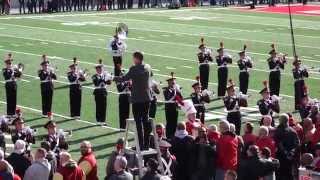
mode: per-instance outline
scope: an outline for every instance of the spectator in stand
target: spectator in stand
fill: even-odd
[[[172,144],[171,150],[172,154],[176,157],[178,165],[177,170],[177,179],[180,180],[190,180],[192,173],[192,167],[193,163],[191,160],[193,155],[192,153],[192,149],[194,144],[194,140],[192,136],[188,135],[188,133],[186,130],[186,126],[184,122],[179,122],[176,129],[175,135],[172,139],[171,146]]]
[[[218,153],[217,162],[217,166],[215,180],[220,180],[224,179],[225,175],[228,170],[235,170],[237,169],[238,161],[238,143],[239,145],[238,139],[236,135],[230,131],[230,126],[229,122],[223,120],[219,122],[219,128],[222,135],[218,141],[217,146],[217,155]],[[228,154],[227,156],[225,155]]]
[[[313,135],[312,140],[312,146],[315,146],[319,141],[320,143],[320,119],[316,119],[318,120],[315,122],[315,127],[316,129]]]
[[[238,180],[259,180],[260,177],[263,177],[271,173],[276,170],[279,166],[279,162],[278,160],[268,161],[264,160],[259,157],[259,148],[254,145],[250,145],[247,151],[247,154],[248,158],[241,161],[239,165],[238,174]]]
[[[49,177],[49,180],[52,180],[53,178],[53,174],[56,172],[57,168],[57,162],[58,164],[56,154],[52,151],[50,147],[50,143],[48,141],[44,141],[43,143],[42,141],[40,147],[45,149],[47,153],[46,154],[46,158],[50,164],[51,166]]]
[[[314,147],[314,159],[312,163],[312,167],[313,166],[315,171],[319,172],[320,170],[320,143],[317,143]]]
[[[287,113],[287,114],[289,117],[289,126],[293,128],[296,132],[298,135],[300,141],[304,140],[303,139],[304,134],[302,126],[295,120],[291,113]]]
[[[240,159],[243,154],[241,153],[246,152],[247,149],[245,149],[244,144],[242,137],[242,136],[236,134],[236,128],[234,124],[230,123],[230,132],[234,133],[234,135],[235,133],[238,140],[238,163]]]
[[[7,166],[9,172],[13,173],[13,168],[4,158],[5,155],[3,150],[1,148],[0,151],[0,161],[4,161],[8,164],[8,168]]]
[[[133,177],[130,173],[125,170],[127,167],[127,161],[125,157],[123,156],[117,156],[114,163],[114,169],[116,173],[111,176],[109,180],[132,180],[133,178]]]
[[[124,145],[124,140],[123,138],[119,138],[116,143],[115,149],[111,154],[107,162],[106,171],[106,175],[105,179],[111,178],[110,177],[114,174],[116,174],[116,170],[114,169],[114,165],[115,161],[118,156],[123,156],[126,158],[127,162],[127,163],[126,167],[131,171],[135,171],[138,166],[138,159],[136,154],[132,152],[125,150]]]
[[[79,167],[83,170],[86,175],[86,179],[91,180],[98,180],[97,171],[97,162],[95,156],[93,152],[91,143],[88,141],[83,141],[80,145],[81,157],[78,162]]]
[[[147,163],[147,171],[145,175],[140,179],[143,180],[159,180],[161,179],[161,175],[158,172],[159,163],[154,159],[152,158],[150,158]]]
[[[46,150],[42,148],[40,148],[36,150],[35,157],[34,157],[35,159],[32,164],[26,171],[23,180],[48,180],[49,178],[50,173],[51,169],[51,165],[50,164],[46,158]]]
[[[313,123],[311,118],[307,118],[303,120],[303,126],[304,136],[301,142],[301,149],[302,153],[311,153],[312,151],[312,140],[314,136],[316,130]]]
[[[267,127],[263,126],[261,126],[259,130],[259,135],[255,144],[256,145],[262,150],[262,149],[266,147],[271,151],[271,155],[274,159],[275,155],[276,147],[275,142],[269,135],[269,131]]]
[[[228,170],[225,175],[225,176],[224,180],[237,180],[237,173],[235,171],[229,170]]]
[[[26,143],[22,140],[17,140],[15,144],[14,145],[14,151],[8,156],[7,160],[12,166],[16,174],[21,178],[23,178],[26,170],[27,170],[30,165],[31,167],[31,162],[29,158],[28,160],[26,153],[25,155],[25,151]]]
[[[198,136],[195,141],[196,142],[193,149],[193,157],[192,155],[193,161],[193,168],[192,179],[195,180],[212,180],[215,176],[214,172],[215,166],[216,154],[216,150],[215,145],[210,145],[207,137],[206,130],[204,127],[200,127],[198,131]]]
[[[219,139],[221,134],[218,132],[217,127],[215,124],[212,124],[208,126],[208,130],[207,134],[208,138],[210,144],[216,144],[218,140]]]
[[[247,122],[244,128],[244,135],[242,135],[243,140],[244,142],[244,146],[247,147],[250,145],[251,145],[255,144],[257,137],[257,136],[253,134],[254,127],[252,123],[248,122],[248,124]]]
[[[9,180],[13,179],[13,173],[9,171],[9,168],[7,167],[11,166],[5,161],[0,161],[0,180]]]
[[[266,115],[264,116],[263,117],[262,122],[262,126],[264,126],[268,128],[269,132],[269,136],[272,137],[273,137],[274,133],[276,129],[272,126],[272,117],[270,115]]]
[[[164,140],[162,140],[159,142],[159,146],[161,154],[161,160],[163,165],[164,171],[164,175],[169,177],[173,180],[178,180],[176,176],[177,174],[176,172],[177,168],[177,164],[176,157],[170,153],[169,148],[171,148],[171,144],[168,142]]]
[[[161,123],[158,124],[156,124],[155,129],[156,129],[156,133],[158,137],[158,142],[163,141],[161,140],[168,141],[168,140],[165,136],[165,126]],[[151,135],[150,138],[150,143],[149,141],[150,147],[151,148],[155,149],[154,138],[155,138],[154,135]]]
[[[278,180],[292,180],[297,174],[297,170],[299,158],[298,149],[300,144],[299,139],[295,131],[290,127],[289,126],[289,116],[286,114],[282,114],[279,118],[279,125],[276,130],[274,135],[274,139],[276,143],[277,150],[276,154],[276,158],[280,161],[280,167],[276,174]]]
[[[61,152],[60,155],[60,165],[56,173],[54,174],[53,179],[54,180],[84,180],[86,179],[85,175],[83,171],[77,164],[73,159],[72,161],[71,155],[67,152]]]
[[[271,150],[267,147],[263,147],[265,148],[261,149],[261,158],[267,161],[272,162],[273,160],[273,158],[271,156]],[[269,174],[263,177],[259,180],[276,180],[275,173],[274,171]]]

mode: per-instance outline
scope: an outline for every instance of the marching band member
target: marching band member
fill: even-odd
[[[308,89],[307,86],[304,86],[303,91],[303,96],[301,102],[299,111],[301,119],[303,120],[306,118],[310,118],[315,122],[317,114],[319,113],[319,109],[320,105],[319,101],[317,99],[313,99],[309,97],[308,93]]]
[[[209,74],[210,70],[210,65],[209,63],[213,61],[212,57],[211,53],[212,54],[211,50],[206,47],[205,48],[204,40],[205,39],[201,38],[201,43],[199,46],[199,51],[201,51],[197,54],[199,63],[200,81],[202,90],[207,89],[208,89]]]
[[[165,106],[166,126],[166,134],[167,138],[171,139],[174,135],[176,129],[178,118],[178,105],[176,101],[176,98],[182,98],[180,86],[177,84],[176,83],[176,78],[172,75],[174,74],[172,71],[171,76],[168,80],[167,78],[168,86],[163,88],[163,92],[165,101]]]
[[[125,52],[126,46],[125,42],[120,39],[118,34],[116,34],[110,42],[109,47],[109,52],[110,50],[112,57],[113,55],[114,70],[114,74],[115,76],[119,76],[121,69],[120,70],[118,64],[119,64],[121,68],[122,64],[122,56],[123,56]]]
[[[98,64],[95,66],[96,70],[96,74],[93,75],[92,78],[93,83],[95,87],[94,91],[93,93],[95,97],[96,107],[96,120],[98,124],[103,125],[107,125],[105,121],[106,121],[106,117],[107,99],[107,85],[110,85],[112,79],[110,74],[105,70],[104,69],[101,58],[100,60],[99,58],[99,64]]]
[[[281,69],[284,69],[284,65],[286,64],[286,55],[279,56],[276,51],[275,46],[273,43],[271,46],[272,50],[269,52],[270,56],[267,61],[268,61],[268,65],[270,70],[269,79],[270,94],[279,96],[280,90],[281,73]]]
[[[48,143],[49,141],[51,150],[58,155],[61,151],[62,149],[67,150],[69,145],[68,144],[66,141],[66,137],[65,133],[62,129],[58,130],[57,131],[57,126],[55,122],[51,120],[49,120],[44,126],[45,129],[47,129],[47,136],[46,134],[44,138]]]
[[[296,57],[293,63],[294,68],[292,70],[293,75],[295,82],[294,81],[295,97],[295,110],[299,110],[304,91],[305,83],[304,78],[308,78],[309,75],[307,69],[302,67],[301,66],[301,60],[298,59],[298,57]]]
[[[170,153],[169,149],[171,148],[171,144],[167,141],[163,140],[160,140],[159,144],[161,155],[161,161],[163,165],[164,169],[164,173],[163,175],[167,176],[173,180],[177,180],[177,176],[176,172],[177,168],[177,164],[176,157]]]
[[[119,119],[120,129],[125,129],[126,127],[126,119],[130,118],[129,117],[130,111],[130,106],[131,88],[131,81],[124,81],[122,82],[116,82],[117,89],[119,93]],[[119,75],[122,76],[125,74],[123,69],[120,73]],[[122,66],[119,64],[117,64],[117,66]],[[121,67],[120,68],[121,70]]]
[[[157,95],[161,93],[160,92],[158,85],[159,87],[159,83],[157,82],[153,79],[152,80],[153,74],[151,71],[150,77],[151,79],[150,78],[149,83],[152,99],[150,103],[149,116],[149,118],[154,119],[156,114],[157,108]]]
[[[259,92],[261,94],[262,98],[257,103],[261,115],[263,116],[270,115],[268,116],[272,117],[272,126],[274,126],[274,121],[273,116],[274,112],[278,113],[280,112],[279,101],[279,97],[275,95],[272,95],[271,97],[269,86],[268,88],[268,83],[269,82],[265,81],[262,83],[264,84],[264,88]],[[260,124],[262,123],[261,121]]]
[[[22,69],[21,69],[18,67],[14,67],[12,64],[13,58],[12,60],[12,55],[10,52],[5,60],[6,67],[2,69],[3,74],[5,82],[6,95],[7,109],[7,116],[10,118],[14,116],[15,114],[16,107],[17,101],[17,84],[16,82],[17,78],[20,78],[22,74]]]
[[[77,63],[77,59],[78,58],[74,57],[74,63],[69,66],[70,70],[67,74],[67,77],[69,81],[69,88],[70,108],[70,113],[72,118],[80,119],[81,111],[82,88],[80,82],[82,82],[86,80],[85,76],[85,72],[80,71]]]
[[[246,100],[246,96],[242,95],[241,93],[238,95],[236,94],[235,89],[235,85],[231,79],[229,81],[229,85],[227,88],[227,97],[226,95],[223,99],[225,107],[227,111],[227,121],[230,123],[234,124],[236,128],[236,134],[239,135],[240,135],[241,127],[241,119],[240,106],[242,106],[242,101]]]
[[[201,119],[200,120],[203,125],[205,122],[205,103],[209,103],[210,101],[210,100],[209,96],[203,93],[205,91],[201,91],[202,88],[199,81],[199,77],[197,77],[197,79],[198,81],[192,85],[194,91],[191,95],[191,99],[197,111],[196,116],[197,119]]]
[[[52,112],[51,110],[52,106],[52,102],[53,92],[54,88],[53,81],[57,79],[57,77],[52,67],[49,67],[49,61],[48,61],[45,59],[42,60],[41,66],[42,68],[38,71],[38,75],[40,79],[41,85],[42,106],[42,114],[45,118],[46,117],[48,116],[48,112]]]
[[[216,55],[216,61],[218,69],[218,97],[224,97],[225,95],[227,85],[228,75],[228,69],[227,64],[231,64],[232,63],[232,59],[231,56],[226,54],[224,49],[224,45],[223,42],[220,42],[220,48],[216,50],[219,53],[217,57]]]
[[[251,59],[250,57],[246,55],[246,50],[247,46],[245,44],[243,50],[244,51],[239,52],[239,55],[240,59],[238,61],[238,65],[240,70],[239,77],[239,82],[240,82],[239,86],[240,92],[244,93],[242,94],[247,94],[248,87],[249,81],[249,71],[251,67],[252,69],[252,64]]]

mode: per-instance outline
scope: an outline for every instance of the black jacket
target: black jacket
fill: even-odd
[[[31,162],[22,154],[12,153],[7,157],[7,161],[11,164],[13,168],[15,173],[21,177],[23,179],[25,172],[30,165],[31,167]]]

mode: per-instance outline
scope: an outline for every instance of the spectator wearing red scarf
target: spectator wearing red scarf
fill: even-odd
[[[78,163],[79,167],[83,170],[86,176],[86,179],[94,180],[98,180],[97,171],[97,163],[94,153],[93,155],[92,147],[91,143],[88,141],[83,141],[80,146],[80,149],[82,156],[79,160]]]
[[[287,113],[287,114],[289,117],[289,126],[293,128],[296,132],[297,133],[300,140],[301,141],[302,141],[304,134],[302,126],[298,123],[296,121],[293,117],[291,113]]]
[[[269,132],[269,136],[272,137],[273,137],[275,130],[276,130],[275,127],[272,126],[272,117],[269,115],[265,115],[264,117],[263,115],[262,124],[262,125],[268,128]]]
[[[263,126],[261,126],[259,130],[259,135],[257,139],[256,144],[259,148],[260,149],[262,149],[266,147],[270,149],[271,153],[271,157],[275,157],[276,146],[275,142],[269,135],[269,131],[267,127]]]

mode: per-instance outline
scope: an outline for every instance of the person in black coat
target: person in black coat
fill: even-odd
[[[201,119],[200,120],[203,125],[205,122],[205,113],[206,109],[205,107],[205,103],[210,103],[210,98],[208,94],[203,93],[203,91],[201,91],[202,88],[199,82],[199,81],[195,83],[192,86],[194,90],[194,92],[190,95],[192,100],[193,104],[197,111],[196,116],[197,119]],[[197,79],[198,81],[198,78]]]
[[[3,74],[5,82],[6,95],[7,109],[7,116],[9,117],[13,117],[15,114],[16,107],[17,101],[17,85],[16,80],[22,76],[22,70],[19,69],[12,66],[12,56],[10,53],[5,61],[6,67],[2,69]]]
[[[38,72],[38,75],[40,79],[41,84],[41,88],[42,106],[42,115],[45,117],[47,117],[49,112],[53,112],[51,111],[52,105],[52,101],[54,90],[53,80],[56,80],[57,78],[56,74],[54,73],[54,69],[51,67],[49,67],[49,63],[44,54],[43,58],[43,62],[41,63],[42,69],[41,68]]]
[[[273,44],[271,45],[272,49],[272,50],[269,52],[270,56],[267,60],[270,72],[269,75],[269,80],[270,94],[279,96],[280,92],[281,74],[281,69],[284,69],[284,67],[286,63],[286,55],[280,56],[278,54],[275,49],[275,45]]]
[[[202,127],[203,128],[199,128],[198,132],[198,136],[195,140],[195,144],[193,148],[193,161],[194,165],[193,171],[192,180],[211,180],[215,177],[214,168],[215,170],[216,152],[216,148],[214,145],[210,145],[207,137],[206,130],[206,129]]]
[[[220,44],[220,48],[216,51],[220,54],[217,57],[216,55],[216,60],[218,71],[218,97],[222,97],[225,96],[226,88],[227,88],[228,74],[228,69],[227,65],[232,63],[232,60],[231,56],[226,54],[225,51],[224,46],[222,41]]]
[[[145,175],[140,179],[143,180],[159,180],[161,179],[161,175],[158,172],[159,163],[154,159],[152,158],[150,158],[147,163],[147,171]]]
[[[245,44],[244,47],[243,51],[239,52],[240,59],[238,61],[238,66],[240,71],[239,76],[239,83],[240,81],[239,88],[241,93],[246,94],[247,94],[248,87],[249,83],[249,71],[251,67],[252,69],[252,64],[251,59],[250,57],[246,55],[246,50],[247,46]]]
[[[297,175],[297,171],[299,158],[299,154],[298,149],[300,145],[300,142],[297,134],[294,129],[292,129],[289,125],[289,118],[287,114],[282,114],[279,118],[279,125],[276,130],[274,134],[274,139],[276,143],[277,150],[276,154],[276,158],[280,161],[280,167],[278,171],[276,173],[277,180],[293,180],[296,175]]]
[[[293,75],[295,82],[294,81],[295,97],[295,110],[299,110],[302,99],[304,95],[304,89],[306,85],[305,84],[304,78],[308,78],[309,75],[307,69],[302,67],[301,66],[301,60],[297,59],[293,62],[294,67],[292,70]]]
[[[201,39],[201,43],[199,46],[199,51],[201,51],[197,54],[199,63],[199,69],[200,81],[202,90],[207,89],[208,89],[209,76],[210,70],[210,65],[209,63],[213,61],[212,55],[210,54],[212,53],[210,49],[206,48],[204,42],[203,43],[204,39],[202,37]]]
[[[176,158],[178,164],[177,171],[177,179],[180,180],[191,180],[192,172],[192,167],[194,162],[193,162],[191,157],[193,156],[192,151],[192,150],[194,146],[194,140],[192,136],[189,136],[187,131],[186,130],[186,126],[184,122],[179,122],[177,126],[176,132],[174,137],[172,138],[171,143],[172,146],[170,150],[171,152]]]
[[[8,156],[6,160],[11,164],[13,168],[15,173],[16,174],[22,179],[23,179],[25,172],[31,164],[31,161],[28,159],[26,154],[25,153],[25,149],[26,143],[22,140],[17,140],[14,146],[14,151]]]
[[[259,156],[259,149],[258,147],[254,145],[250,145],[247,151],[247,158],[242,160],[239,165],[238,172],[238,180],[259,180],[261,176],[262,177],[267,175],[278,169],[280,164],[278,160],[269,161],[261,159]]]

